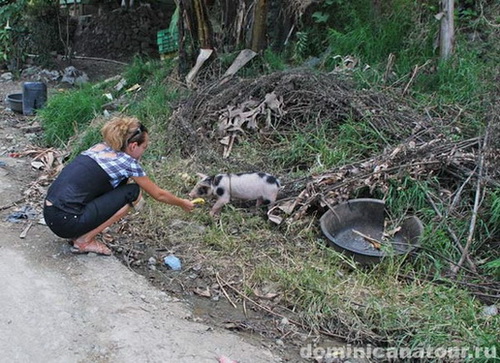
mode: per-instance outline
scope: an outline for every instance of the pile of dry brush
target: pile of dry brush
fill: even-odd
[[[451,136],[457,129],[453,118],[432,116],[428,113],[418,112],[408,106],[395,94],[356,89],[346,77],[339,74],[317,74],[303,69],[270,74],[256,79],[235,79],[210,83],[197,91],[177,107],[170,128],[170,135],[182,141],[183,152],[212,155],[215,147],[219,156],[228,157],[239,139],[253,133],[261,136],[264,140],[272,142],[274,136],[311,123],[319,125],[327,120],[332,129],[349,119],[368,122],[375,130],[382,130],[388,144],[383,153],[362,161],[338,167],[325,173],[304,179],[288,181],[282,197],[270,212],[270,218],[278,222],[296,220],[313,211],[325,209],[353,197],[362,187],[385,192],[392,181],[410,177],[416,180],[437,180],[438,191],[427,195],[428,201],[447,230],[461,256],[458,261],[450,261],[450,270],[453,275],[460,267],[474,274],[477,268],[470,251],[477,251],[480,246],[475,246],[477,218],[481,213],[481,205],[488,193],[500,186],[499,150],[500,120],[498,103],[490,105],[489,112],[485,112],[485,132],[466,139],[461,135],[456,142]],[[446,221],[451,218],[468,219],[470,226],[468,236],[462,236]],[[486,298],[500,298],[500,285],[491,290],[489,285],[488,289],[479,291]],[[484,249],[498,249],[498,236],[491,236]]]
[[[268,215],[277,223],[294,221],[313,211],[322,211],[352,197],[360,189],[387,191],[391,182],[410,177],[416,180],[437,180],[438,192],[427,194],[428,203],[433,207],[440,222],[444,224],[461,257],[458,261],[450,261],[450,270],[453,274],[461,267],[474,274],[477,268],[470,251],[478,251],[480,246],[475,246],[477,217],[481,212],[481,205],[488,193],[500,186],[499,150],[500,122],[497,103],[486,114],[484,134],[456,141],[451,136],[457,119],[437,117],[411,108],[395,93],[356,89],[347,77],[340,74],[319,74],[303,70],[274,73],[254,79],[230,79],[209,83],[179,104],[170,124],[169,134],[182,141],[178,144],[187,155],[197,153],[207,158],[228,158],[239,139],[255,134],[271,142],[276,135],[313,123],[319,125],[327,119],[332,129],[349,119],[368,122],[375,130],[382,130],[387,146],[381,154],[359,162],[335,168],[325,173],[298,180],[288,181],[282,197]],[[468,236],[459,235],[448,221],[452,218],[468,219],[470,226]],[[491,236],[483,249],[495,250],[498,246],[498,236]],[[500,286],[499,290],[478,291],[487,298],[499,298]]]

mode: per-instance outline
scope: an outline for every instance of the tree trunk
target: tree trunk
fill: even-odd
[[[227,48],[232,50],[235,46],[237,49],[244,39],[244,30],[245,26],[244,22],[246,11],[246,5],[245,1],[225,0],[222,3],[222,9],[223,13],[222,22],[223,36],[222,41],[219,47]]]
[[[441,13],[440,42],[440,56],[441,60],[445,60],[449,58],[453,52],[454,38],[454,0],[441,0]]]
[[[204,0],[193,0],[197,23],[197,27],[198,39],[201,49],[212,49],[213,47],[211,25],[207,10],[206,5]]]
[[[287,1],[288,0],[276,0],[269,2],[268,17],[273,20],[269,22],[267,33],[268,35],[268,42],[267,47],[272,46],[275,51],[282,51],[293,31],[294,25],[294,13]]]
[[[250,48],[255,52],[259,52],[267,47],[267,14],[268,0],[256,0],[254,12],[254,18],[252,30],[251,46]]]
[[[213,37],[211,23],[209,18],[205,0],[181,0],[178,2],[179,8],[179,20],[178,24],[179,36],[179,75],[184,76],[192,66],[194,61],[199,54],[201,49],[213,49]]]
[[[186,49],[187,45],[187,37],[186,30],[189,30],[190,26],[189,15],[188,9],[186,9],[186,5],[191,5],[185,1],[181,0],[178,2],[179,10],[179,19],[178,23],[179,41],[179,48],[178,52],[179,56],[179,64],[178,73],[181,80],[188,73],[190,61],[189,56]]]

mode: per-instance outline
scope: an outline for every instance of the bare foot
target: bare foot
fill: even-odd
[[[78,254],[85,254],[90,252],[102,255],[104,255],[108,256],[112,254],[112,251],[105,245],[95,240],[90,240],[92,241],[77,243],[76,241],[74,242],[72,252]]]

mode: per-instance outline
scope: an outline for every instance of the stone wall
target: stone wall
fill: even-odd
[[[119,8],[101,15],[88,15],[79,17],[78,25],[73,38],[73,44],[74,55],[79,56],[97,57],[125,61],[129,60],[136,54],[155,57],[159,57],[157,42],[157,31],[168,28],[171,16],[175,8],[170,7],[154,8],[150,5],[142,5],[133,9]]]

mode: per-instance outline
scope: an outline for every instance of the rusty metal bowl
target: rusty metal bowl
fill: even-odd
[[[423,231],[423,226],[420,220],[415,216],[409,216],[404,219],[398,231],[389,242],[384,240],[385,204],[382,200],[365,198],[363,199],[354,199],[340,204],[327,211],[320,219],[321,230],[328,240],[329,245],[339,251],[351,256],[357,261],[363,264],[371,264],[380,262],[383,257],[399,255],[406,255],[419,246],[419,241]],[[381,242],[379,246],[376,242]]]

